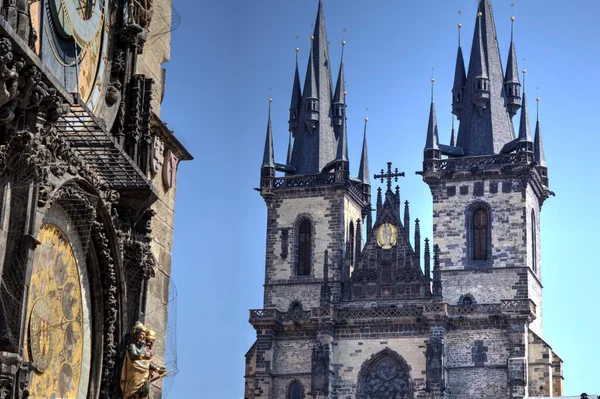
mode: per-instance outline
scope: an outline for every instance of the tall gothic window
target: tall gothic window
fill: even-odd
[[[288,398],[291,399],[302,399],[302,386],[299,382],[295,381],[297,382],[292,383],[290,387],[289,392]]]
[[[306,219],[303,219],[300,224],[299,227],[297,261],[297,276],[305,276],[310,275],[311,265],[311,254],[312,232],[312,226],[310,221]]]
[[[472,259],[477,261],[480,260],[488,260],[488,250],[489,228],[489,211],[482,207],[478,207],[473,211],[472,230]]]
[[[534,210],[532,210],[531,213],[531,227],[532,251],[532,266],[534,273],[537,273],[537,241],[536,218]]]

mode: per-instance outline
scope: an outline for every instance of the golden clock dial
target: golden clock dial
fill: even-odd
[[[36,398],[71,398],[80,397],[87,390],[88,374],[91,356],[91,346],[89,300],[85,294],[87,277],[80,267],[70,242],[65,235],[56,225],[44,224],[38,236],[41,244],[35,252],[28,302],[28,326],[26,355],[35,367],[31,382],[30,396]]]

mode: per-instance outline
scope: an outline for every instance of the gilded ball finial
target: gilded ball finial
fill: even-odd
[[[368,122],[369,118],[368,120],[368,117],[365,117],[365,122]]]
[[[526,74],[527,72],[526,68],[525,70],[524,68],[522,71],[523,74]]]
[[[299,47],[296,47],[295,50],[296,54],[297,53],[300,51]]]
[[[271,96],[269,99],[269,103],[272,103],[272,99]]]
[[[435,83],[435,78],[432,77],[431,79],[431,83]]]
[[[536,97],[536,101],[539,102],[540,101],[540,97]]]
[[[483,15],[481,11],[479,11],[477,15],[479,16],[477,17],[482,17],[482,15]]]
[[[513,16],[511,16],[511,21],[514,22],[516,18]]]
[[[462,23],[458,23],[457,25],[460,30],[462,27]]]
[[[311,35],[310,39],[312,40],[310,41],[314,41],[314,37],[315,39],[314,35]]]

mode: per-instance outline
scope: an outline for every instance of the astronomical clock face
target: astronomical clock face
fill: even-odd
[[[106,78],[110,32],[110,24],[108,13],[110,0],[47,0],[43,2],[34,2],[29,6],[33,21],[40,19],[39,14],[44,15],[42,24],[43,34],[36,44],[36,48],[40,51],[43,60],[60,82],[64,84],[67,91],[79,93],[82,99],[93,112],[97,108],[101,100]]]
[[[91,352],[91,342],[89,300],[86,295],[87,277],[81,270],[70,242],[58,227],[50,224],[44,224],[37,239],[42,243],[36,249],[28,299],[27,357],[34,365],[30,394],[34,398],[75,398],[84,397],[88,386]]]

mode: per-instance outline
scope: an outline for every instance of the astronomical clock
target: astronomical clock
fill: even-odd
[[[71,398],[118,399],[141,388],[159,399],[164,375],[168,375],[165,358],[170,264],[170,254],[154,247],[153,220],[165,224],[159,231],[172,231],[173,211],[172,187],[176,184],[177,164],[192,157],[157,116],[163,84],[153,77],[165,75],[155,58],[144,59],[144,49],[153,54],[168,51],[149,40],[170,33],[170,14],[151,25],[153,8],[169,13],[171,0],[13,0],[0,2],[0,288],[0,398]],[[137,364],[139,352],[153,360]],[[121,384],[124,373],[136,383]],[[143,64],[145,73],[139,73],[138,64]],[[154,273],[159,265],[163,273]],[[162,208],[155,205],[160,198]]]

